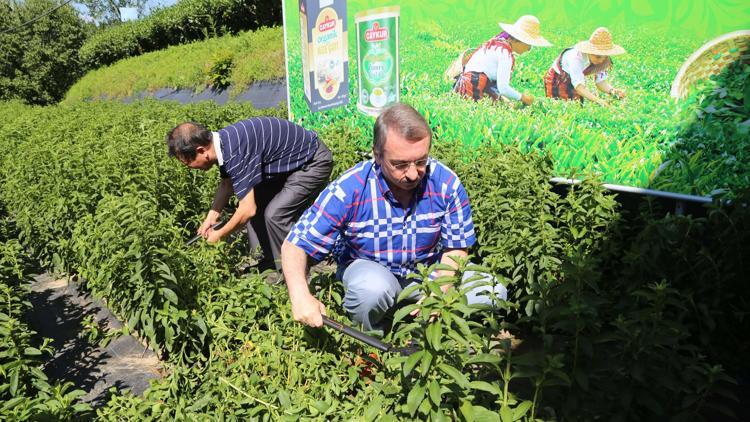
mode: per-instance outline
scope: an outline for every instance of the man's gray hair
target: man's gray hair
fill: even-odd
[[[194,122],[185,122],[178,125],[168,132],[166,139],[169,156],[185,159],[191,162],[196,156],[196,150],[198,146],[207,147],[212,141],[212,132],[208,130],[201,124]]]
[[[428,137],[431,143],[431,129],[422,115],[412,107],[406,104],[400,103],[396,103],[385,110],[379,115],[375,122],[374,129],[373,150],[376,155],[382,155],[388,131],[391,129],[395,130],[402,136],[408,140],[415,141]]]

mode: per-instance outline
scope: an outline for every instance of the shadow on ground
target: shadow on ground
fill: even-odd
[[[71,381],[77,388],[88,392],[82,399],[96,408],[106,403],[110,389],[129,390],[136,394],[141,394],[149,385],[149,381],[160,377],[160,363],[154,352],[146,348],[132,336],[119,336],[103,348],[91,342],[83,332],[82,321],[91,315],[98,326],[119,329],[122,325],[102,304],[85,294],[78,291],[76,283],[61,279],[57,280],[43,273],[35,278],[29,299],[33,306],[28,316],[29,323],[39,336],[52,338],[56,354],[45,364],[44,371],[52,381]]]

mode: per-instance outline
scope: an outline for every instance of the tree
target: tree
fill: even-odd
[[[78,51],[87,36],[87,25],[70,5],[64,4],[62,0],[0,0],[0,24],[3,28],[0,33],[0,100],[20,99],[28,103],[44,105],[59,101],[71,85],[81,76],[82,70],[78,58]]]
[[[121,21],[120,7],[133,7],[137,9],[138,13],[138,18],[144,17],[146,4],[148,0],[77,0],[76,3],[85,6],[88,10],[88,15],[98,24],[108,24],[117,23]]]

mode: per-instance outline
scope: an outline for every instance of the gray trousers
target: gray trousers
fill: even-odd
[[[300,168],[286,175],[262,182],[255,187],[254,191],[257,208],[256,215],[248,221],[247,226],[248,241],[251,252],[259,246],[263,253],[263,266],[271,267],[273,265],[277,270],[281,270],[281,246],[292,226],[303,212],[314,200],[327,184],[333,167],[332,154],[323,142],[319,141],[318,149],[310,160]]]
[[[403,280],[396,277],[385,267],[373,261],[358,259],[349,264],[343,271],[339,271],[339,276],[343,281],[345,292],[343,306],[350,315],[353,321],[362,324],[365,331],[382,330],[381,321],[385,315],[395,304],[398,296],[402,290],[416,283],[411,280]],[[470,290],[467,294],[468,304],[480,304],[494,307],[491,297],[484,292],[494,291],[496,298],[507,299],[507,289],[497,281],[494,285],[482,285]],[[482,273],[483,278],[469,283],[464,287],[494,279],[491,275]],[[475,271],[466,271],[463,275],[464,282],[475,275]],[[408,299],[416,302],[421,296],[416,292]]]

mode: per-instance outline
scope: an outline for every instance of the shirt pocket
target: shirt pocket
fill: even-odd
[[[417,250],[420,252],[426,252],[432,249],[439,240],[441,233],[442,224],[439,221],[435,222],[431,222],[417,228]]]

